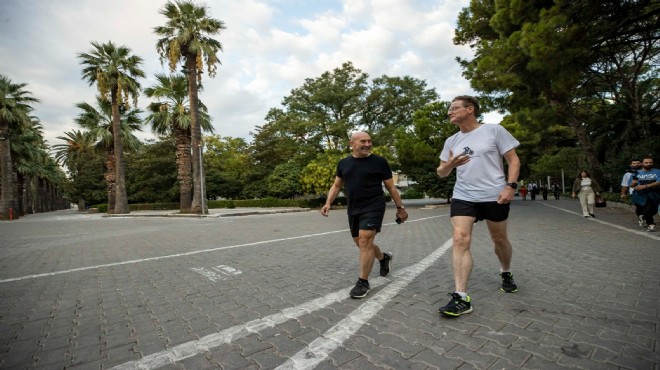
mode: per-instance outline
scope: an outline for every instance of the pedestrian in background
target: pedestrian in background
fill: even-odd
[[[595,197],[599,195],[601,190],[600,186],[595,180],[591,178],[588,171],[582,170],[577,177],[574,182],[572,190],[572,198],[578,196],[582,210],[583,216],[586,218],[591,217],[595,217],[594,208],[595,210]]]
[[[548,196],[548,189],[546,185],[544,184],[542,185],[541,186],[541,195],[542,193],[543,200],[547,200]]]
[[[449,121],[459,127],[459,131],[446,140],[440,155],[440,164],[436,171],[439,177],[447,177],[456,167],[456,178],[450,210],[450,216],[453,229],[452,262],[454,277],[454,291],[448,304],[439,308],[441,314],[448,317],[456,317],[473,311],[471,299],[467,292],[469,279],[473,266],[471,249],[471,241],[474,224],[479,221],[486,220],[487,227],[494,245],[494,251],[500,263],[501,290],[508,293],[516,292],[518,288],[510,271],[513,250],[507,234],[507,221],[511,202],[514,198],[520,167],[520,161],[515,150],[519,143],[502,125],[481,124],[476,120],[480,116],[479,101],[471,96],[459,96],[453,99],[448,111]],[[508,163],[508,169],[505,174],[503,159]]]
[[[561,188],[559,184],[555,181],[552,185],[552,189],[555,199],[556,200],[560,200]]]
[[[621,189],[620,198],[622,201],[626,201],[626,198],[633,193],[633,189],[630,185],[632,181],[632,177],[637,175],[638,170],[642,169],[642,161],[634,158],[631,162],[629,167],[623,177],[621,183]]]
[[[347,209],[350,232],[355,244],[359,249],[359,277],[355,286],[350,292],[350,298],[364,298],[371,289],[368,279],[376,258],[380,263],[380,275],[385,277],[389,274],[393,257],[391,253],[381,251],[374,241],[376,234],[380,232],[386,207],[386,201],[382,188],[383,183],[397,208],[396,217],[403,222],[407,220],[408,215],[404,208],[401,198],[394,184],[392,173],[389,164],[385,158],[371,153],[372,143],[371,137],[366,132],[355,132],[350,135],[349,144],[352,151],[351,155],[340,160],[337,166],[335,181],[329,190],[325,205],[321,209],[321,215],[328,217],[332,202],[343,188],[347,198]]]
[[[538,188],[535,182],[530,182],[528,185],[528,190],[531,200],[535,200],[536,196],[538,193]]]
[[[528,189],[526,185],[522,185],[519,190],[519,194],[521,195],[523,201],[527,200],[526,199],[527,193],[528,193]]]
[[[636,175],[632,176],[629,185],[634,190],[631,197],[636,207],[636,213],[642,215],[637,217],[639,218],[639,226],[647,228],[647,231],[655,231],[655,225],[654,216],[658,211],[660,200],[660,170],[653,167],[654,163],[653,159],[650,155],[643,158],[642,163],[642,168],[638,170]]]

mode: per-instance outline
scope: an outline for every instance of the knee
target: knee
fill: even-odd
[[[461,232],[454,232],[453,236],[454,248],[466,248],[470,245],[471,241],[471,235],[467,233]]]

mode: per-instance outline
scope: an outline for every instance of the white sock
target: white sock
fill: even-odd
[[[500,269],[500,274],[504,273],[505,272],[510,272],[510,270],[505,270],[501,268]]]
[[[467,293],[465,292],[454,292],[460,295],[462,299],[468,298],[467,297]]]

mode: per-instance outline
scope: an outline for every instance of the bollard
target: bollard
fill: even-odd
[[[9,220],[12,221],[13,219],[13,208],[9,208]]]

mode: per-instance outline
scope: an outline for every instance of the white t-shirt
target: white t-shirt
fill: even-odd
[[[626,172],[623,177],[620,185],[623,187],[629,187],[631,180],[633,174],[629,172]],[[629,195],[630,194],[632,194],[634,190],[633,188],[628,188]]]
[[[440,155],[440,161],[449,161],[450,151],[454,157],[465,152],[470,156],[470,160],[467,164],[457,167],[457,180],[454,187],[453,198],[473,202],[481,202],[496,201],[499,194],[506,184],[506,179],[504,171],[503,155],[510,150],[516,148],[520,144],[508,131],[498,124],[482,124],[476,129],[467,133],[458,132],[447,139]]]

